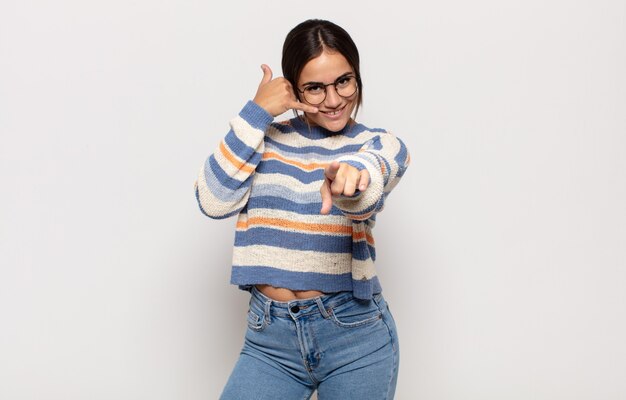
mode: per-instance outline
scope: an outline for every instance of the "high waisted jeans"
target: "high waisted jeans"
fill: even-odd
[[[308,399],[317,388],[319,400],[373,400],[392,399],[395,391],[399,361],[399,349],[395,323],[382,294],[375,294],[372,300],[359,300],[354,298],[351,292],[342,292],[320,296],[309,299],[281,302],[270,299],[253,287],[247,319],[248,326],[242,351],[221,396],[221,400],[285,400]]]

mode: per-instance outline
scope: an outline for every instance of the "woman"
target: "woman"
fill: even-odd
[[[251,292],[247,331],[240,357],[222,393],[222,399],[308,399],[316,389],[320,400],[341,399],[392,399],[395,391],[399,358],[396,328],[374,269],[375,251],[372,233],[377,213],[382,210],[387,196],[400,179],[409,164],[409,154],[402,141],[385,130],[368,128],[354,120],[363,96],[358,50],[347,32],[329,21],[308,20],[295,27],[285,39],[282,61],[283,77],[273,79],[270,67],[262,64],[263,76],[255,96],[231,122],[231,129],[201,169],[196,185],[196,195],[202,212],[212,218],[225,218],[237,214],[231,283]],[[273,118],[292,108],[296,118],[276,123]]]

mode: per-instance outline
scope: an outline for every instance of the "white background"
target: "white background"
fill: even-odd
[[[375,229],[378,271],[400,333],[401,365],[396,398],[437,400],[626,399],[626,3],[622,1],[447,1],[412,3],[365,1],[261,1],[212,3],[208,1],[48,1],[8,0],[0,5],[0,394],[2,400],[217,399],[243,342],[247,294],[228,284],[235,219],[214,221],[200,214],[192,187],[199,168],[228,130],[228,122],[254,94],[265,62],[280,76],[280,53],[285,35],[294,25],[310,17],[328,18],[349,30],[361,52],[365,102],[359,122],[388,129],[404,140],[412,155],[411,167],[389,198]]]

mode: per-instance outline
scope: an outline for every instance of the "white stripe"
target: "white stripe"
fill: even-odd
[[[310,139],[303,136],[295,130],[288,133],[284,133],[272,127],[265,133],[277,142],[289,146],[294,147],[294,143],[299,147],[310,146],[321,147],[327,150],[336,150],[347,145],[356,144],[361,144],[368,140],[384,133],[382,132],[362,131],[353,138],[348,137],[344,135],[335,135],[320,139]]]
[[[302,204],[321,203],[321,195],[319,186],[315,191],[307,192],[302,192],[296,191],[282,185],[272,184],[258,184],[259,180],[256,178],[262,174],[256,174],[253,188],[255,198],[256,197],[263,196],[272,196],[284,198],[296,203]],[[321,187],[321,180],[319,184]]]
[[[254,185],[267,184],[277,184],[288,188],[293,191],[301,193],[313,192],[317,191],[319,193],[323,179],[322,179],[306,184],[293,177],[279,173],[262,173],[257,171],[255,175]],[[320,195],[320,202],[321,200],[321,193]]]
[[[368,258],[368,259],[364,261],[358,260],[352,260],[352,276],[354,280],[363,280],[363,278],[370,279],[376,276],[375,266],[372,260]]]
[[[242,266],[266,266],[294,272],[310,272],[330,274],[343,274],[352,271],[352,255],[349,253],[333,253],[310,251],[287,249],[261,245],[253,245],[251,246],[239,247],[235,246],[233,250],[233,265]]]

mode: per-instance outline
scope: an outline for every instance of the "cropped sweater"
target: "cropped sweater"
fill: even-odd
[[[373,264],[376,256],[373,232],[377,212],[382,211],[387,197],[403,175],[410,162],[408,150],[399,138],[382,129],[371,129],[359,123],[349,124],[339,132],[333,132],[318,126],[311,126],[297,118],[279,122],[256,103],[249,101],[230,123],[231,128],[214,152],[205,161],[194,184],[196,197],[201,211],[210,218],[220,219],[237,215],[236,228],[232,259],[231,283],[246,291],[255,284],[264,284],[296,290],[316,290],[324,292],[352,291],[356,298],[367,299],[382,290]],[[363,191],[357,190],[353,196],[334,195],[332,211],[326,215],[320,214],[321,202],[320,188],[325,178],[323,169],[334,160],[348,164],[360,170],[368,169],[371,184]]]

